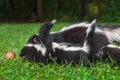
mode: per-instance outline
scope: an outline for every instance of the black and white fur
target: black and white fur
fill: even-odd
[[[56,62],[60,63],[64,62],[63,63],[67,62],[68,63],[79,63],[83,62],[83,64],[88,66],[89,64],[88,65],[88,60],[91,50],[91,44],[93,39],[92,38],[94,33],[96,21],[94,20],[84,33],[84,35],[83,35],[81,43],[77,43],[63,42],[56,42],[52,41],[52,38],[49,33],[51,28],[53,25],[55,21],[45,23],[41,28],[39,33],[38,35],[34,35],[29,39],[27,43],[23,48],[21,51],[21,52],[20,56],[25,59],[31,60],[37,62],[41,62],[45,63],[51,58],[49,57],[56,58]]]
[[[21,57],[26,59],[35,61],[36,62],[41,62],[46,63],[49,58],[49,55],[55,56],[51,53],[55,53],[56,49],[61,49],[65,47],[66,48],[65,46],[76,46],[76,44],[80,47],[82,42],[83,45],[84,41],[83,38],[85,34],[85,33],[88,28],[92,23],[88,23],[86,22],[74,24],[64,28],[61,30],[57,32],[52,32],[49,34],[50,29],[54,23],[56,21],[52,21],[52,22],[45,23],[40,30],[39,34],[36,34],[29,38],[28,42],[27,43],[23,48],[20,55]],[[92,45],[90,49],[91,49],[92,53],[90,53],[89,57],[92,59],[94,59],[94,54],[97,53],[100,48],[114,41],[120,42],[120,27],[117,25],[112,25],[114,26],[109,25],[105,25],[99,26],[101,25],[96,25],[95,32],[93,36],[93,38],[91,44]],[[54,48],[55,44],[59,46],[59,48],[55,47]],[[72,48],[68,47],[67,50],[69,50]],[[77,48],[78,47],[74,48],[77,49]],[[48,34],[47,36],[45,35]],[[49,25],[49,29],[48,27]],[[50,53],[52,54],[49,54]]]
[[[113,41],[120,42],[120,25],[96,25],[94,37],[93,35],[93,39],[92,48],[93,52],[92,52],[90,57],[92,61],[93,59],[94,61],[95,56],[93,55],[97,53],[97,52],[100,48],[113,42]],[[65,27],[59,31],[57,32],[51,32],[51,36],[53,37],[53,41],[58,42],[67,42],[74,43],[78,43],[82,41],[83,34],[86,29],[91,25],[91,23],[83,22],[81,23],[79,23],[71,25],[67,27]]]
[[[51,28],[56,21],[51,21],[53,22],[47,22],[43,24],[40,30],[39,34],[32,35],[29,39],[27,43],[23,48],[21,51],[20,55],[23,59],[32,60],[32,61],[46,63],[49,57],[49,53],[52,53],[53,52],[52,45],[52,41],[51,37],[49,33]]]
[[[89,66],[89,61],[88,63],[89,59],[88,61],[91,51],[91,45],[93,38],[92,40],[95,28],[95,24],[96,24],[94,20],[91,24],[84,33],[85,33],[83,37],[83,41],[82,39],[81,43],[76,43],[78,44],[74,43],[59,43],[53,42],[54,55],[51,56],[56,57],[56,61],[59,63],[63,62],[63,63],[67,62],[68,63],[76,63],[74,64],[82,63],[87,66]]]
[[[114,62],[120,65],[120,46],[112,45],[114,44],[110,44],[105,46],[104,46],[100,48],[96,54],[95,54],[97,59],[101,60],[101,61],[106,59],[107,61],[107,62],[111,63]]]

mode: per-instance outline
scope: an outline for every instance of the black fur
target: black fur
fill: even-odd
[[[83,43],[79,44],[81,43],[77,44],[73,43],[75,44],[71,43],[73,44],[67,44],[68,48],[72,46],[73,47],[77,47],[75,46],[79,47],[83,47],[85,42],[86,42],[87,47],[89,47],[89,48],[88,52],[85,52],[83,48],[83,50],[71,51],[72,50],[66,51],[63,49],[56,48],[54,53],[56,54],[52,56],[57,58],[56,62],[57,61],[59,63],[63,62],[62,63],[68,62],[66,63],[73,63],[78,64],[79,63],[83,63],[83,65],[89,66],[89,60],[88,60],[90,55],[91,49],[91,45],[92,47],[91,43],[93,39],[93,36],[95,28],[95,24],[92,24],[86,31],[89,29],[90,30],[87,34],[87,32],[83,32],[85,33],[82,40],[80,41]]]
[[[69,47],[67,48],[72,47],[83,47],[85,42],[87,43],[85,44],[89,47],[90,47],[88,52],[86,52],[83,50],[82,49],[74,51],[75,50],[71,51],[66,51],[63,49],[57,48],[53,48],[54,44],[53,46],[51,45],[55,42],[53,38],[54,37],[51,37],[49,33],[51,28],[53,24],[50,23],[52,22],[47,22],[49,23],[45,23],[40,30],[39,35],[34,35],[28,40],[27,44],[31,44],[34,45],[38,44],[40,45],[44,45],[46,49],[45,55],[41,54],[42,51],[37,51],[34,46],[30,47],[32,46],[25,46],[21,51],[21,52],[20,56],[26,59],[31,60],[37,62],[41,62],[46,63],[47,59],[48,61],[50,56],[51,57],[53,58],[56,57],[57,59],[56,61],[59,63],[63,62],[67,61],[65,62],[72,63],[70,62],[75,63],[80,63],[82,62],[81,60],[83,59],[83,64],[88,66],[88,59],[90,54],[92,37],[95,29],[95,25],[91,25],[89,28],[91,29],[88,33],[84,31],[84,35],[79,37],[81,37],[81,38],[79,42],[78,43],[80,44],[76,44],[76,41],[74,44],[74,42],[69,43],[69,41],[66,42],[68,43],[66,43],[65,39],[64,41],[60,41],[63,43],[69,44],[71,45],[64,45],[67,46]],[[59,45],[60,42],[57,42],[57,43],[61,48],[61,45]],[[52,54],[51,55],[51,56],[48,55]]]
[[[28,44],[36,45],[37,44],[41,46],[42,48],[44,46],[46,49],[45,55],[42,55],[42,51],[37,51],[37,48],[36,50],[34,46],[29,46],[31,47],[27,46],[24,46],[22,50],[21,51],[20,56],[25,59],[30,60],[37,62],[39,62],[46,63],[49,56],[49,55],[47,54],[52,52],[52,45],[51,41],[52,41],[49,33],[51,28],[53,25],[53,23],[49,22],[47,22],[43,24],[38,35],[34,35],[31,37],[30,38],[27,43]]]
[[[86,31],[87,27],[75,27],[75,28],[68,30],[62,31],[64,32],[60,32],[53,34],[51,34],[52,40],[55,42],[62,43],[60,42],[74,43],[82,43],[83,40],[82,40],[84,36],[84,32]],[[93,61],[95,56],[94,57],[95,52],[96,54],[98,50],[103,46],[109,44],[107,37],[103,34],[96,34],[96,32],[93,36],[93,40],[92,41],[94,42],[91,42],[92,53],[91,54],[89,57],[91,58],[91,61]]]
[[[34,35],[28,40],[27,44],[29,43],[34,44],[38,44],[42,46],[45,46],[46,50],[45,54],[44,56],[40,50],[39,52],[33,47],[27,47],[25,46],[21,51],[21,52],[20,56],[26,59],[27,59],[37,62],[41,62],[46,63],[49,59],[49,55],[51,54],[52,58],[57,57],[57,62],[59,63],[67,61],[68,62],[80,63],[81,62],[80,55],[85,56],[87,57],[85,57],[83,62],[86,62],[83,64],[86,64],[88,60],[88,56],[89,57],[91,61],[92,60],[96,59],[96,57],[95,55],[101,47],[102,47],[109,44],[110,43],[108,37],[107,39],[106,33],[102,32],[104,33],[96,33],[95,31],[94,35],[92,32],[91,35],[91,36],[86,39],[90,40],[88,45],[90,45],[90,51],[89,55],[86,55],[84,51],[76,51],[74,52],[70,51],[66,51],[56,48],[54,53],[54,48],[53,50],[52,45],[55,41],[57,44],[64,43],[69,43],[73,45],[71,46],[76,46],[76,44],[80,46],[82,46],[82,43],[84,43],[85,35],[85,31],[86,31],[88,27],[81,26],[81,27],[76,26],[76,27],[66,30],[57,32],[55,33],[49,33],[51,28],[54,25],[50,22],[48,22],[44,24],[40,30],[38,35]],[[118,26],[113,28],[113,26],[107,25],[101,25],[104,27],[102,27],[98,25],[97,24],[97,28],[101,28],[99,29],[104,31],[106,30],[110,32],[111,32],[111,30],[117,30],[119,28]],[[82,52],[82,54],[78,54],[78,52]],[[114,41],[119,41],[117,40],[116,40]],[[108,28],[109,30],[107,30]],[[94,32],[94,30],[92,31]]]
[[[104,46],[96,53],[96,57],[100,60],[101,60],[101,61],[106,59],[108,63],[111,63],[115,61],[115,63],[119,64],[120,66],[120,46],[118,49],[117,46],[115,47]]]

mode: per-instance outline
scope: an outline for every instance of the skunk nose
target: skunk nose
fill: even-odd
[[[29,60],[29,58],[25,56],[23,56],[20,58],[24,61]]]
[[[23,59],[27,59],[26,58],[25,54],[24,56],[23,53],[20,53],[20,57]]]

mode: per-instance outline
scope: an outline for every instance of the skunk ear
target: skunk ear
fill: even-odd
[[[50,21],[43,24],[40,29],[39,34],[41,38],[43,38],[47,37],[48,33],[49,35],[50,30],[56,21],[57,20],[52,20],[54,21]]]
[[[96,19],[92,21],[90,25],[87,29],[84,36],[83,41],[83,45],[88,44],[86,45],[90,45],[92,40],[93,35],[95,30],[96,23]]]

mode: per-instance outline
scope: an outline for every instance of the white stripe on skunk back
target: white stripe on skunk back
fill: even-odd
[[[105,35],[110,43],[112,43],[114,41],[120,42],[120,27],[113,28],[105,27],[101,27],[97,25],[96,24],[95,32],[96,34],[100,34]],[[60,31],[56,32],[52,32],[49,34],[56,34],[57,33],[66,31],[77,27],[79,28],[83,28],[83,27],[87,29],[92,23],[84,22],[80,22],[82,23],[78,23],[62,28]],[[54,23],[55,21],[56,20],[51,21]],[[93,20],[93,24],[95,21],[96,20]],[[114,27],[114,26],[113,25],[113,27]]]
[[[107,47],[112,48],[116,48],[120,49],[120,46],[115,45],[111,44],[110,44],[108,45],[107,46]]]
[[[90,23],[84,22],[80,22],[82,23],[77,23],[63,28],[59,31],[64,31],[77,27],[89,27],[90,25]]]
[[[69,46],[68,47],[69,43],[68,44],[64,43],[59,43],[53,42],[52,45],[53,50],[55,53],[55,49],[59,49],[65,51],[85,51],[83,52],[89,53],[90,48],[87,44],[87,42],[84,42],[83,47],[77,46]]]
[[[107,36],[108,40],[110,43],[114,41],[120,42],[120,28],[117,28],[113,29],[106,29],[104,30],[104,34]]]

